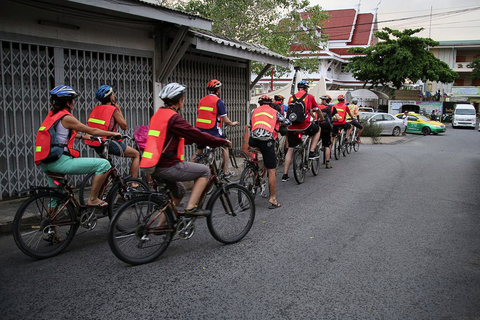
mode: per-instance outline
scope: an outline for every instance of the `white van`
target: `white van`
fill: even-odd
[[[476,123],[476,111],[473,105],[469,104],[456,104],[454,110],[452,124],[452,128],[459,127],[467,127],[475,129]]]

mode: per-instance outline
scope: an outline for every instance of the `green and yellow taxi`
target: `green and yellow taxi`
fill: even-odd
[[[409,133],[421,133],[428,136],[431,132],[435,135],[442,133],[446,131],[446,126],[442,123],[437,121],[433,121],[426,117],[422,115],[417,113],[409,112],[408,117],[408,124],[406,132]],[[398,119],[403,119],[405,113],[400,113],[395,115]]]

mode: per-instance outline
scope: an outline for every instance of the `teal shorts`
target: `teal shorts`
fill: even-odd
[[[97,175],[105,173],[111,168],[111,166],[108,160],[100,158],[80,158],[74,158],[70,156],[66,155],[62,155],[59,159],[53,162],[44,164],[45,163],[40,164],[41,169],[44,173],[51,172],[69,175],[81,175],[85,174],[94,173]],[[52,179],[48,177],[48,182],[51,187],[56,187],[56,186]]]

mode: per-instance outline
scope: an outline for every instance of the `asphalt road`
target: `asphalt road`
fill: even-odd
[[[480,219],[478,210],[480,183],[480,133],[475,130],[449,129],[444,135],[422,137],[407,143],[391,145],[362,145],[359,152],[333,162],[333,169],[323,169],[317,178],[309,174],[304,184],[298,186],[293,179],[277,186],[282,208],[268,211],[266,199],[257,199],[257,216],[252,230],[242,242],[228,246],[217,243],[210,235],[204,221],[197,222],[197,232],[192,239],[174,241],[165,254],[156,261],[147,265],[131,267],[116,259],[109,249],[105,236],[107,221],[103,220],[94,231],[77,236],[62,255],[36,262],[17,250],[11,235],[0,237],[0,307],[2,319],[343,319],[480,319]]]

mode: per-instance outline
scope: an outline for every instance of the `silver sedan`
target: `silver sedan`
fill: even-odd
[[[359,114],[362,122],[367,122],[374,123],[382,128],[381,135],[389,135],[398,136],[402,133],[403,123],[401,119],[399,119],[392,115],[387,113],[379,113],[363,112]]]

